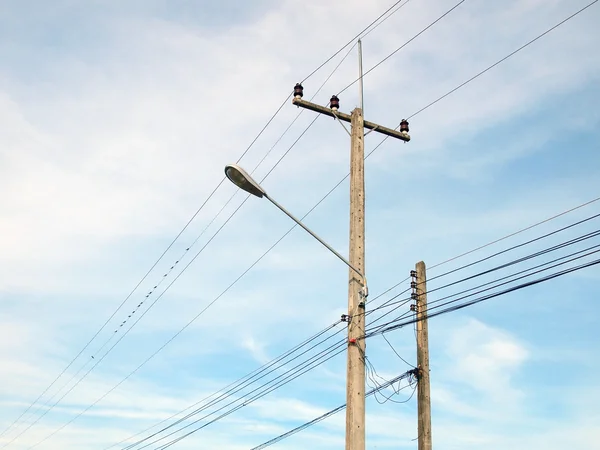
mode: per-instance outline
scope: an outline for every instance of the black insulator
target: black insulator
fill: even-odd
[[[330,100],[330,108],[333,109],[339,109],[339,98],[335,95],[333,95]]]
[[[298,98],[298,97],[301,98],[303,97],[303,86],[299,83],[297,83],[294,88],[294,96]]]
[[[407,133],[409,132],[409,122],[405,119],[403,119],[400,124],[400,132],[404,132]]]
[[[410,311],[415,312],[416,312],[416,306],[415,304],[411,304],[410,307]]]
[[[418,298],[417,294],[416,293],[412,293],[411,295],[411,299],[413,300],[417,300]]]
[[[411,281],[410,287],[413,289],[415,289],[417,287],[417,283],[415,281]]]
[[[410,276],[414,278],[416,278],[417,274],[415,270],[411,270],[410,272]]]

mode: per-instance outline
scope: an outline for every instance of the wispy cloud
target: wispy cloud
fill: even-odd
[[[329,3],[255,2],[251,5],[146,2],[37,5],[17,4],[1,6],[0,83],[0,303],[0,379],[5,392],[0,422],[7,427],[71,360],[130,291],[223,176],[223,165],[236,160],[294,85],[390,3],[335,0]],[[386,143],[367,160],[367,265],[373,296],[404,278],[417,260],[437,262],[593,197],[599,186],[594,168],[598,166],[597,9],[591,9],[412,120],[410,144]],[[297,229],[224,295],[219,295],[292,225],[270,205],[251,198],[122,342],[69,396],[12,445],[25,449],[58,428],[121,381],[217,297],[216,303],[118,389],[38,448],[104,448],[196,402],[339,319],[346,306],[347,268]],[[592,402],[570,384],[579,383],[597,394],[594,377],[550,379],[547,363],[561,366],[558,354],[592,360],[597,337],[565,323],[565,309],[555,308],[574,287],[562,282],[472,310],[473,318],[460,314],[431,321],[434,441],[445,448],[589,448],[597,441]],[[585,2],[527,0],[497,4],[468,1],[365,78],[365,115],[390,127],[576,10]],[[176,448],[221,447],[246,449],[344,402],[345,359],[342,355],[299,380],[178,443]],[[337,123],[319,118],[263,185],[296,214],[302,215],[347,173],[349,142]],[[154,291],[133,316],[143,313],[244,200],[240,193],[190,250],[186,250],[236,190],[226,182],[126,305],[50,393],[55,393],[81,366],[90,367],[104,341],[115,342],[132,323],[118,327],[150,291]],[[371,67],[454,4],[447,0],[413,1],[364,40],[365,68]],[[381,405],[370,399],[367,429],[374,448],[415,448],[415,403]],[[347,251],[347,184],[343,184],[306,222],[343,254]],[[343,444],[344,420],[342,413],[277,445],[281,448],[326,448]],[[241,162],[252,170],[299,110],[288,104]],[[381,339],[368,342],[369,357],[383,376],[408,369]],[[593,271],[582,274],[575,297],[590,330],[596,329],[596,307],[585,299],[598,297]],[[256,172],[261,179],[315,116],[306,111]],[[321,104],[357,77],[354,51],[316,98]],[[540,378],[553,387],[557,404],[569,414],[527,409],[542,402]],[[410,328],[389,337],[398,352],[413,362],[414,337]],[[306,95],[313,94],[337,60],[304,83]],[[524,327],[511,309],[535,313],[545,322]],[[356,86],[341,94],[342,109],[349,110],[358,102]],[[368,150],[379,142],[375,133],[367,137]]]

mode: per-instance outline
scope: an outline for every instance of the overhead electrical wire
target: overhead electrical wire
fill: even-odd
[[[494,283],[512,278],[532,270],[534,270],[548,265],[586,252],[591,252],[582,256],[588,256],[595,253],[600,250],[590,251],[592,250],[600,248],[600,244],[598,244],[554,259],[537,265],[493,280],[447,296],[428,302],[429,306],[437,302],[463,294],[489,285]],[[403,306],[411,300],[411,297],[406,297],[396,302],[390,302],[398,296],[397,295],[388,300],[384,305],[369,310],[369,312],[373,312],[399,304],[399,307],[395,308],[396,309]],[[474,276],[470,276],[462,279],[434,289],[428,290],[423,294],[429,294],[469,280],[474,278]],[[487,274],[505,267],[503,265],[484,272]]]
[[[251,449],[252,450],[261,450],[274,444],[279,442],[284,439],[322,421],[343,410],[347,407],[345,403],[312,420],[272,439]],[[412,370],[400,375],[365,393],[365,397],[369,397],[380,391],[393,385],[394,383],[399,382],[415,374]]]
[[[0,438],[23,418],[23,416],[29,412],[56,383],[85,351],[96,338],[101,333],[114,317],[123,307],[182,235],[188,228],[209,201],[227,178],[223,177],[201,205],[194,213],[153,264],[150,268],[104,323],[78,353],[59,374],[25,410],[6,428],[0,434]],[[333,59],[346,48],[356,41],[363,34],[370,29],[375,26],[375,28],[388,19],[404,5],[402,5],[394,11],[389,16],[384,18],[390,11],[402,2],[402,0],[394,2],[391,6],[356,35],[342,47],[310,73],[303,79],[303,83],[310,78]],[[279,106],[256,136],[238,158],[237,163],[245,156],[273,121],[287,103],[293,94],[291,91]]]
[[[500,292],[493,293],[465,303],[451,307],[436,313],[433,315],[438,315],[466,307],[485,300],[491,298],[529,286],[543,282],[571,272],[597,264],[600,264],[600,259],[586,263],[576,267],[571,268],[516,286],[504,290]],[[394,325],[391,323],[382,328],[369,332],[365,333],[364,338],[370,337],[378,334],[382,334],[393,330],[411,323],[415,323],[417,321],[413,319],[399,324]],[[172,441],[162,446],[156,448],[163,450],[180,441],[194,432],[205,427],[225,416],[222,415],[203,425],[191,432],[183,436],[180,436]],[[427,313],[428,317],[432,317],[432,315]],[[230,414],[232,411],[224,414]]]
[[[386,341],[390,348],[396,355],[397,357],[410,367],[415,367],[414,364],[412,364],[405,360],[394,347],[391,343],[385,336],[386,335],[382,335],[383,339]]]
[[[331,349],[337,346],[343,346],[345,340],[340,340],[337,344],[333,344],[324,351],[320,352],[317,356],[310,360],[311,365],[305,366],[307,365],[302,366],[302,363],[294,367],[297,371],[276,385],[277,387],[287,383],[317,366],[314,363],[319,361],[324,362],[330,359],[334,356],[340,353],[343,349],[331,355]],[[90,405],[83,411],[66,423],[33,445],[27,448],[28,450],[34,448],[44,442],[74,421],[79,417],[104,398],[110,391],[95,402]],[[144,448],[148,446],[146,445],[138,448]],[[207,415],[214,414],[214,412]],[[241,407],[245,406],[244,403]],[[115,386],[113,390],[117,387]],[[219,408],[223,409],[224,407]]]
[[[588,235],[584,235],[581,237],[564,242],[566,243],[556,245],[549,248],[553,249],[564,248],[568,244],[570,245],[577,242],[582,242],[584,238],[595,235],[592,233],[588,233]],[[544,250],[532,254],[538,257],[547,253],[549,249]],[[526,269],[526,271],[530,271],[535,268],[547,265],[555,261],[551,261],[532,268]],[[557,259],[557,260],[561,260],[573,255],[579,254],[583,251],[580,251]],[[526,257],[524,258],[520,258],[515,262],[522,262],[532,258]],[[506,263],[501,266],[506,268]],[[456,283],[451,283],[448,285],[453,285]],[[389,325],[390,324],[385,324],[384,327]],[[516,274],[512,274],[513,277]],[[516,281],[515,279],[511,281]],[[389,313],[384,315],[388,315]],[[402,315],[405,316],[406,314]]]
[[[279,358],[277,362],[280,365],[271,364],[260,371],[256,372],[252,377],[248,377],[242,383],[238,383],[233,387],[227,390],[220,395],[209,402],[204,404],[190,413],[158,431],[144,438],[126,446],[123,450],[128,450],[172,428],[190,418],[204,411],[213,406],[217,405],[220,401],[225,400],[243,391],[242,390],[276,372],[283,368],[283,364],[288,364],[309,353],[320,345],[339,335],[342,329],[336,332],[315,343],[303,351],[291,357],[295,352],[288,352],[284,358]],[[272,383],[282,376],[278,376],[270,380],[265,381],[262,385],[249,392],[244,392],[239,395],[248,395],[254,393],[259,389]],[[294,367],[294,369],[305,365],[316,357],[312,356]],[[344,339],[338,339],[335,343],[330,345],[328,349],[337,347]],[[337,322],[332,326],[329,327],[325,330],[329,330],[342,322]],[[304,342],[307,344],[317,339],[313,339]],[[186,425],[180,429],[183,429],[191,425]],[[319,335],[325,334],[322,331]]]
[[[231,409],[224,412],[215,418],[201,425],[163,445],[155,448],[161,450],[169,447],[206,427],[261,398],[277,389],[278,389],[304,374],[314,369],[329,360],[345,351],[346,343],[346,339],[342,340],[319,353],[319,357],[314,359],[308,364],[296,366],[294,372],[284,377],[274,385],[256,394],[240,403],[237,400],[233,401],[221,408],[194,421],[182,428],[186,428],[197,423],[215,413],[220,411],[236,402],[239,403]],[[138,448],[141,450],[173,434],[172,433],[160,439],[151,443]]]
[[[388,16],[384,18],[384,17],[404,0],[399,0],[394,3],[385,11],[374,20],[366,27],[357,34],[351,39],[342,47],[331,56],[328,58],[300,82],[303,83],[316,73],[333,59],[347,47],[354,43],[364,35],[369,33],[367,31],[373,27],[376,28],[378,23],[380,24],[390,18],[393,13]],[[408,3],[409,0],[405,1]]]
[[[429,289],[427,293],[432,293],[438,290],[476,278],[487,274],[533,258],[537,256],[558,250],[567,246],[573,245],[594,237],[600,235],[600,230],[596,230],[561,243],[500,265],[476,274],[470,275],[466,277],[434,289]],[[514,250],[542,240],[559,233],[598,218],[600,214],[596,214],[554,230],[548,233],[499,251],[436,276],[430,278],[426,281],[429,283],[434,280],[438,279],[484,262],[496,257]],[[386,307],[388,305],[381,305],[379,309]]]
[[[180,334],[186,329],[211,306],[219,299],[236,283],[261,260],[297,226],[295,224],[281,237],[234,281],[211,302],[174,335],[138,366],[130,373],[118,383],[94,402],[56,430],[29,448],[28,450],[35,447],[45,441],[77,419],[88,411],[136,373],[155,356],[161,351]],[[299,220],[302,220],[316,208],[322,202],[318,202]],[[336,186],[320,201],[322,201],[338,186]],[[177,280],[175,278],[171,284]]]
[[[389,401],[396,404],[402,404],[407,403],[413,398],[417,388],[417,384],[418,383],[414,382],[403,387],[392,393],[386,397],[385,396],[383,401],[379,401],[376,394],[375,397],[378,403],[383,404],[387,403]],[[392,397],[399,394],[400,391],[405,389],[411,386],[413,389],[409,397],[404,400],[395,400],[390,397]]]
[[[122,335],[115,345],[113,345],[105,355],[98,360],[90,370],[84,374],[84,378],[93,370],[116,345],[125,337],[128,332],[145,314],[156,302],[164,293],[166,289],[150,306],[141,316],[138,316],[138,319],[131,328]],[[309,125],[300,136],[284,154],[280,158],[276,163],[263,178],[263,180],[268,176],[281,161],[289,152],[291,149],[311,126],[316,120],[317,116]],[[227,223],[245,202],[248,197],[247,197],[230,216],[217,232],[218,233]],[[178,279],[182,272],[186,270],[189,266],[196,258],[199,255],[197,254],[175,279],[172,283],[167,286],[167,289]],[[26,431],[33,426],[37,421],[32,424],[30,424],[24,431],[11,441],[9,443],[14,441],[15,439],[19,437]],[[73,386],[68,392],[59,399],[59,401],[72,391],[77,384],[79,384],[81,380]],[[216,233],[210,238],[209,243],[215,237]],[[48,413],[50,410],[46,410],[42,416]],[[49,408],[51,409],[56,405],[54,405]],[[207,244],[202,248],[205,248],[208,243]],[[165,347],[161,347],[161,349],[163,348]],[[270,251],[271,249],[267,250]],[[39,422],[39,417],[38,420]]]
[[[155,436],[160,433],[169,429],[196,414],[205,410],[208,406],[212,406],[217,402],[211,402],[210,404],[204,405],[193,412],[178,420],[174,423],[168,426],[146,438],[138,441],[130,446],[125,447],[123,450],[128,450],[134,446],[145,441],[150,438]],[[259,378],[255,378],[255,376],[249,377],[248,381],[254,377],[253,383],[267,375],[279,369],[281,367],[277,367]],[[317,343],[314,346],[298,355],[293,358],[289,359],[286,363],[288,363],[294,360],[316,347]],[[239,392],[239,384],[235,388],[229,389],[225,392],[229,395],[234,393]],[[322,343],[338,334],[344,330],[337,330],[339,331],[318,344]],[[342,339],[335,344],[339,344],[346,340]],[[372,299],[375,300],[384,294],[381,294]],[[288,352],[286,356],[292,355],[292,352]],[[315,339],[311,339],[304,342],[307,343]],[[116,445],[111,446],[104,450],[106,450],[115,446]],[[317,336],[319,336],[324,332],[320,332]],[[223,397],[221,396],[214,400],[220,400],[218,399]],[[269,367],[273,364],[269,363]],[[243,387],[248,387],[246,386],[240,386]],[[262,373],[263,371],[258,372]],[[331,327],[327,328],[330,329]]]
[[[455,294],[442,299],[437,299],[427,304],[427,311],[433,310],[465,299],[481,293],[489,291],[498,287],[506,285],[522,279],[527,278],[557,267],[567,264],[600,252],[600,250],[597,249],[592,251],[587,251],[587,253],[567,259],[561,258],[556,260],[561,262],[551,261],[537,266],[535,271],[528,273],[532,268],[513,275],[520,275],[510,280],[505,280],[492,286],[487,287],[444,303],[437,305],[437,303],[460,294]],[[466,291],[468,292],[474,290],[471,289]],[[571,254],[566,257],[569,258]],[[435,304],[437,306],[431,306]]]
[[[280,384],[272,388],[267,392],[262,393],[247,400],[241,405],[239,405],[233,409],[225,412],[219,416],[187,433],[184,435],[180,436],[165,444],[155,448],[154,450],[163,450],[179,442],[194,433],[223,418],[252,402],[260,398],[285,384],[310,370],[311,370],[344,351],[346,349],[342,348],[343,349],[335,351],[327,357],[324,361],[320,361],[316,364],[305,370],[299,375],[295,375],[292,379],[286,381],[282,384]],[[346,342],[341,342],[343,346]],[[398,381],[394,379],[393,382]],[[145,447],[140,447],[141,449]]]
[[[521,229],[482,245],[468,251],[445,260],[428,267],[428,270],[432,270],[438,267],[478,251],[517,235],[563,216],[570,213],[599,201],[600,197],[597,197],[593,199],[566,210],[540,221]]]
[[[251,397],[250,401],[245,400],[242,405],[239,405],[204,424],[192,431],[185,434],[156,449],[165,449],[187,437],[197,431],[198,431],[236,411],[250,403],[277,389],[290,381],[289,376],[284,378],[283,382],[280,382],[266,391],[264,390],[255,396]],[[317,355],[321,360],[306,370],[299,374],[296,373],[307,365],[307,363],[312,364],[314,360],[314,357],[308,361],[293,368],[290,370],[296,370],[292,379],[294,379],[315,367],[325,362],[345,350],[339,348],[345,344],[346,339],[342,339]],[[147,439],[135,442],[121,450],[131,450],[135,447],[140,450],[171,436],[184,429],[212,415],[239,401],[239,399],[233,401],[226,405],[202,417],[172,433],[143,446],[136,447],[141,443]],[[326,355],[333,351],[336,353],[322,360]],[[260,387],[252,391],[253,392],[261,388]],[[269,382],[273,383],[276,379]]]
[[[469,292],[497,282],[509,279],[530,271],[541,268],[577,255],[581,255],[582,253],[589,252],[579,257],[590,256],[588,255],[594,254],[600,250],[593,250],[600,248],[600,244],[598,244],[572,253],[537,265],[521,271],[507,275],[479,285],[439,299],[429,302],[429,305]],[[512,279],[511,282],[516,280]]]
[[[480,289],[480,290],[452,301],[451,303],[485,292],[530,276],[538,274],[542,272],[589,256],[600,252],[600,243],[574,252],[516,272],[447,296],[428,302],[428,311],[437,308],[431,306],[447,299]],[[564,247],[578,243],[583,241],[584,239],[577,238],[532,254],[525,257],[516,259],[506,264],[502,264],[493,268],[472,276],[466,277],[460,280],[449,283],[439,288],[428,290],[425,294],[429,294],[470,280],[482,275],[491,273],[498,270],[532,259]],[[400,301],[402,306],[411,300],[409,297]],[[592,237],[600,236],[600,233],[594,233],[592,236],[584,235],[586,239]],[[372,310],[373,312],[383,307],[379,307]],[[391,306],[389,300],[385,306]],[[394,320],[402,319],[404,316]],[[496,283],[495,286],[489,286]]]
[[[367,31],[361,35],[360,35],[359,39],[363,39],[376,29],[395,14],[396,13],[408,4],[412,0],[407,0],[403,2],[405,3],[400,4],[392,11],[385,17]],[[401,2],[396,2],[399,3]]]
[[[412,118],[439,101],[463,87],[524,49],[530,45],[575,17],[599,1],[595,0],[572,14],[515,50],[457,86],[428,105],[407,117],[408,119]],[[589,205],[598,201],[600,197],[598,197],[589,201],[562,212],[556,215],[517,231],[479,247],[432,266],[430,269],[443,265],[501,241],[531,229],[569,213]],[[348,173],[318,202],[322,202],[332,193],[351,175]],[[365,160],[369,158],[390,136],[386,136],[370,151],[365,155]],[[411,277],[408,277],[389,289],[391,290],[406,281]],[[357,79],[353,84],[359,80]]]
[[[245,376],[228,385],[220,390],[206,397],[190,406],[155,424],[117,443],[103,449],[108,450],[163,424],[164,423],[202,404],[202,409],[206,406],[205,402],[210,399],[224,393],[228,394],[247,381],[256,380],[257,375],[261,374],[267,369],[275,365],[294,353],[299,349],[311,342],[341,322],[337,322],[329,327],[304,341],[268,363],[251,372]],[[386,294],[396,286],[394,286],[373,297],[369,303],[371,304]],[[160,432],[164,431],[186,419],[201,409],[196,409],[193,414],[188,414],[177,422],[163,428]],[[152,435],[153,438],[157,433]]]
[[[577,254],[581,254],[582,252],[588,250],[586,249],[581,251],[573,253],[574,254],[564,256],[553,261],[547,262],[543,264],[541,264],[532,268],[526,269],[524,272],[530,271],[538,267],[545,266],[555,261],[564,259],[570,256],[576,255]],[[535,253],[535,255],[540,256],[547,253],[546,251],[540,251]],[[572,244],[578,241],[576,239],[571,239],[570,241],[566,241],[565,245],[567,243],[568,243]],[[389,325],[394,322],[388,322],[388,323],[378,327],[378,328],[390,326]],[[181,420],[180,420],[176,423],[179,423],[187,418],[191,417],[191,414],[187,414],[189,415],[187,416]],[[565,246],[561,244],[557,246],[550,247],[553,248],[561,248]],[[521,258],[518,260],[522,262],[529,259],[531,258]],[[378,319],[376,320],[378,320],[390,314],[391,313],[386,313]],[[155,436],[163,430],[160,431],[152,435],[152,437]],[[383,294],[376,296],[374,300],[378,298]],[[512,274],[509,276],[513,277],[517,274]],[[129,449],[134,447],[132,446],[130,447],[126,447],[126,449]],[[452,285],[457,284],[455,283],[450,283],[449,286]],[[164,428],[167,429],[171,428],[171,426]],[[386,292],[385,293],[389,292],[389,288]],[[406,315],[406,313],[402,316],[400,317],[402,317]],[[374,324],[377,321],[373,321]],[[582,241],[580,240],[579,240],[580,243]],[[511,281],[515,281],[517,280],[513,280]],[[486,285],[488,284],[490,283],[486,283]],[[429,304],[431,305],[433,302]],[[503,279],[507,277],[502,278]],[[577,259],[579,258],[574,258]],[[552,266],[555,267],[557,266]],[[174,434],[177,432],[173,433]],[[147,437],[146,440],[148,439]]]
[[[596,230],[582,235],[572,239],[503,264],[449,283],[439,287],[427,290],[427,293],[432,293],[437,291],[490,273],[547,253],[572,245],[576,244],[599,235],[600,230]],[[448,275],[491,259],[495,257],[509,252],[554,235],[600,217],[600,214],[596,214],[567,225],[545,234],[497,252],[434,277],[427,280],[428,283],[434,280]],[[410,299],[410,297],[394,302],[391,301],[409,290],[406,290],[391,298],[384,304],[367,312],[386,308]],[[584,206],[588,205],[593,202],[587,202],[558,215],[556,215],[537,224],[545,223],[553,219]],[[464,253],[458,256],[463,256],[474,252],[477,249]],[[394,288],[408,280],[409,279],[405,279],[395,285]],[[521,232],[518,231],[507,236],[513,236]],[[502,238],[491,242],[498,242],[506,238]],[[487,247],[491,244],[487,244],[479,248]],[[454,257],[447,261],[459,259]],[[530,230],[534,225],[526,228]]]
[[[541,251],[534,254],[538,256],[547,253],[546,251]],[[554,249],[559,248],[564,246],[565,245],[561,245],[552,247]],[[575,240],[567,241],[567,243],[571,244],[577,241],[574,239]],[[530,258],[521,258],[517,261],[523,261],[528,259]],[[548,264],[550,263],[545,263],[541,265],[539,266],[543,266]],[[528,269],[526,270],[529,271],[535,268],[536,267]],[[575,254],[579,254],[582,252],[581,251],[575,253]],[[557,258],[560,259],[564,259],[565,257],[560,257],[562,258]],[[572,255],[566,255],[568,256],[566,257],[571,256]],[[452,285],[456,283],[454,283],[449,284]],[[551,267],[555,267],[557,266],[553,266]],[[513,275],[510,276],[514,276],[514,273]],[[511,280],[514,281],[516,280]],[[502,283],[505,284],[507,283]]]
[[[526,48],[532,44],[569,21],[598,2],[600,0],[595,0],[577,11],[543,32],[497,61],[487,67],[449,91],[429,103],[415,112],[407,116],[406,115],[406,120],[413,118],[431,107],[481,76]],[[365,159],[373,153],[385,142],[390,138],[386,136],[366,155]],[[350,88],[350,84],[349,86],[344,89]],[[400,125],[395,128],[398,129]]]
[[[598,0],[594,0],[588,4],[537,36],[504,57],[494,63],[459,85],[417,111],[406,118],[409,119],[419,114],[427,109],[450,95],[495,67],[513,56],[519,52],[551,32],[572,19],[598,2]]]
[[[134,323],[106,353],[100,358],[86,361],[86,362],[59,391],[56,392],[47,402],[51,401],[63,389],[92,361],[96,363],[66,392],[52,405],[47,404],[45,410],[36,420],[31,423],[11,440],[4,444],[0,449],[13,442],[31,428],[49,412],[79,384],[83,381],[92,370],[101,363],[104,359],[115,347],[143,317],[156,303],[191,264],[217,235],[241,207],[246,200],[244,200],[217,231],[184,268],[177,276],[173,282],[169,284],[165,290],[160,295],[144,312]],[[186,253],[194,246],[225,208],[235,196],[238,192],[237,190],[232,197],[231,197],[203,230],[196,238],[191,245],[186,248],[184,252],[171,267],[169,271],[161,277],[160,281],[156,284],[151,292],[146,295],[146,299],[161,285],[165,278],[183,258]],[[309,126],[299,136],[261,180],[261,182],[266,179],[283,159],[292,149],[315,121],[314,119]],[[284,132],[256,166],[253,171],[259,167],[277,144],[289,130],[303,111],[303,109],[289,125]],[[345,60],[354,47],[354,45],[340,61],[312,97],[316,96]],[[98,355],[113,338],[116,335],[113,333],[110,337],[94,355]],[[129,317],[130,319],[144,302],[143,300]],[[32,404],[15,422],[15,423],[31,408]],[[35,416],[44,406],[40,406],[34,413]],[[118,311],[116,311],[107,322],[108,323]],[[121,325],[121,327],[128,321],[126,320]],[[220,186],[220,183],[215,190]],[[204,204],[209,200],[207,199]],[[44,393],[51,387],[50,386]],[[96,334],[99,334],[101,330]],[[169,250],[167,249],[165,253]]]
[[[256,380],[258,376],[274,366],[279,369],[278,364],[286,360],[286,358],[320,337],[332,329],[339,325],[341,320],[327,327],[290,349],[249,373],[241,377],[219,390],[207,396],[182,410],[143,430],[103,449],[108,450],[142,434],[165,423],[190,410],[195,408],[197,412],[200,405],[205,406],[209,400],[212,401],[222,395],[226,395],[231,393],[238,387],[252,380]],[[184,417],[177,419],[176,423],[162,429],[161,432],[190,417],[190,413]],[[151,437],[156,436],[155,432]]]
[[[600,264],[600,258],[592,261],[588,262],[572,267],[514,286],[509,287],[500,291],[488,294],[466,302],[448,307],[429,314],[429,306],[422,318],[398,322],[396,319],[386,324],[381,325],[374,329],[368,329],[362,338],[366,338],[396,330],[417,322],[421,320],[429,319],[434,317],[468,307],[496,297],[551,280],[558,277]],[[451,302],[431,308],[433,309],[456,302],[461,299],[457,299]]]
[[[488,68],[480,73],[474,77],[468,80],[452,91],[444,95],[446,96],[450,94],[468,83],[484,73],[488,70],[500,63],[537,40],[554,29],[571,19],[581,12],[597,2],[599,0],[596,0],[591,3],[585,7],[581,9],[547,31],[533,40],[524,45],[509,55]],[[414,116],[443,98],[440,98],[425,108],[418,111],[409,118]],[[382,140],[366,157],[370,156],[383,142]],[[347,176],[342,179],[338,185],[345,180]],[[281,109],[285,103],[285,101],[280,108]]]
[[[56,383],[85,351],[96,338],[100,334],[136,291],[158,264],[204,207],[224,181],[222,180],[192,216],[185,225],[150,268],[115,310],[84,346],[59,374],[42,392],[11,424],[0,433],[1,437],[22,419],[25,414],[30,411],[32,407],[38,403],[41,399]]]
[[[369,387],[372,387],[375,392],[374,395],[375,400],[380,404],[384,404],[389,401],[400,404],[406,403],[412,399],[414,392],[405,400],[400,401],[392,400],[391,397],[399,394],[400,391],[408,387],[412,386],[412,376],[416,376],[418,373],[418,369],[413,367],[408,373],[410,373],[408,385],[401,388],[395,389],[392,384],[388,384],[390,380],[387,380],[378,374],[376,368],[363,352],[361,360],[362,359],[365,365],[366,383]],[[382,395],[384,399],[380,400],[377,394],[377,388],[383,385],[389,386],[393,388],[393,392],[389,396]],[[373,384],[369,384],[370,380]]]
[[[586,240],[600,235],[600,230],[595,230],[550,247],[502,264],[478,273],[449,283],[439,287],[427,290],[428,294],[490,273],[533,258]],[[542,235],[512,246],[482,258],[428,279],[428,284],[432,281],[473,266],[489,260],[498,256],[539,241],[595,219],[600,218],[600,214],[595,214]],[[537,225],[548,222],[553,219],[560,217],[568,213],[590,204],[600,199],[600,197],[591,201],[582,204],[516,232],[510,234],[502,238],[492,241],[492,243],[496,243],[509,237],[515,236],[525,229],[530,229]],[[383,304],[362,314],[368,314],[377,310],[384,309],[402,302],[401,306],[409,301],[409,297],[393,302],[396,298],[410,290],[410,287],[389,299]],[[459,257],[464,256],[482,248],[489,247],[490,243],[452,258],[446,261],[456,260]],[[410,277],[402,280],[383,293],[386,293],[397,287],[407,281]]]
[[[83,410],[68,422],[36,444],[36,446],[48,439],[59,431],[78,418],[102,400],[137,372],[155,356],[161,351],[194,322],[209,308],[223,296],[244,276],[255,266],[280,242],[297,226],[294,224],[268,249],[246,269],[231,283],[217,296],[168,340],[124,378],[93,403]],[[302,220],[322,202],[317,202],[301,219]],[[176,278],[171,283],[171,285],[178,279]],[[330,191],[323,199],[322,201],[329,195]],[[125,336],[122,334],[121,339]]]
[[[304,134],[314,123],[318,117],[317,115],[316,117],[309,125],[301,134],[292,145],[281,157],[277,162],[263,178],[261,181],[265,179],[274,169],[289,152],[291,149],[298,141]],[[196,255],[190,262],[175,279],[167,288],[161,295],[161,296],[159,296],[141,316],[137,316],[139,317],[137,321],[133,324],[135,325],[145,314],[156,302],[166,291],[173,283],[173,282],[177,280],[183,271],[185,271],[190,264],[195,260],[199,253],[196,254]],[[245,197],[247,198],[242,202],[242,204],[238,206],[238,207],[226,221],[219,229],[215,235],[212,236],[208,243],[204,246],[202,250],[206,247],[206,246],[216,235],[227,223],[239,209],[247,199],[249,197]],[[114,348],[116,344],[117,344],[125,337],[128,332],[133,326],[129,329],[129,330],[125,332],[113,347],[112,346],[110,350],[109,348],[109,352]],[[92,369],[98,365],[104,358],[108,353],[108,352],[96,362],[94,366],[92,366]],[[428,25],[423,31],[419,33],[419,36],[423,32],[430,28],[434,23],[437,23],[441,18],[437,20],[432,24]],[[69,391],[59,399],[59,401],[63,398],[70,392],[74,389],[74,388],[81,380],[73,386]],[[261,135],[268,125],[273,119],[275,117],[272,117],[270,121],[265,126],[261,132]],[[348,56],[349,52],[346,55],[334,70],[335,73],[335,71],[347,56]],[[249,149],[248,147],[244,153],[238,160],[239,163],[239,161],[246,153]],[[89,374],[91,370],[88,370],[84,376],[83,378],[85,378],[86,375]],[[396,4],[392,5],[391,9],[401,2],[397,2]],[[280,111],[283,105],[283,103],[278,110],[276,114]],[[258,139],[258,136],[257,136],[251,145]],[[330,74],[326,81],[330,78],[333,73],[333,71],[331,75]],[[391,15],[387,17],[383,20],[386,20],[392,15],[390,14]],[[33,425],[29,424],[31,425],[27,429],[23,430],[26,431]],[[380,18],[387,13],[387,11],[380,17]],[[49,410],[46,410],[44,414],[45,415]],[[289,95],[288,97],[285,101],[289,100]],[[23,434],[23,432],[18,436],[16,437],[18,437]],[[320,90],[323,86],[320,86],[322,87],[318,89]],[[291,124],[289,128],[288,126],[288,130],[291,126]],[[399,7],[396,11],[399,9],[400,9]],[[410,40],[412,41],[414,38]],[[52,409],[53,405],[50,409]],[[369,27],[365,28],[368,29]],[[344,48],[347,47],[346,45]],[[221,184],[223,181],[222,179]],[[305,78],[304,82],[306,80]],[[406,44],[403,46],[404,47]],[[394,52],[395,53],[398,51]],[[340,52],[336,53],[337,54]],[[466,0],[462,0],[464,1]]]
[[[465,2],[467,0],[460,0],[460,1],[420,31],[415,35],[400,46],[387,56],[372,67],[363,73],[361,77],[358,78],[348,85],[341,90],[337,95],[339,95],[344,92],[355,84],[382,64],[401,50],[444,18]]]
[[[428,280],[429,281],[435,280],[464,269],[496,257],[518,248],[523,247],[532,243],[537,242],[572,228],[600,217],[600,214],[596,214],[545,234],[508,248],[494,253],[485,257],[464,265],[458,268],[453,269],[439,275],[433,277]]]

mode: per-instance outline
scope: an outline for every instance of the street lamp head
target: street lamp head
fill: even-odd
[[[266,196],[266,193],[260,185],[247,173],[242,168],[235,164],[230,164],[225,166],[225,173],[227,178],[234,184],[241,189],[251,194],[260,198]]]

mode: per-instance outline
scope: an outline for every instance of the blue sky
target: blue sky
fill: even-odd
[[[0,326],[1,427],[6,429],[64,368],[119,305],[222,178],[224,164],[235,162],[294,86],[390,5],[388,1],[270,2],[109,1],[65,2],[7,1],[0,5]],[[367,270],[372,298],[402,280],[420,259],[431,266],[595,198],[600,193],[598,24],[600,8],[596,5],[450,96],[411,119],[411,143],[387,141],[367,160]],[[434,445],[446,449],[599,448],[598,317],[599,271],[594,267],[429,321]],[[336,321],[345,310],[347,269],[301,230],[294,230],[224,295],[135,374],[80,417],[35,449],[105,449],[202,399]],[[391,127],[588,3],[583,1],[513,0],[497,3],[469,0],[365,78],[365,117]],[[78,415],[136,368],[201,311],[291,227],[289,220],[269,204],[251,197],[114,350],[61,402],[6,448],[27,449]],[[249,449],[345,402],[345,359],[343,354],[291,383],[172,447]],[[297,215],[302,216],[348,172],[349,142],[345,131],[329,118],[319,118],[263,183],[272,196]],[[157,292],[161,293],[246,197],[224,183],[155,269],[49,394],[57,393],[90,360],[151,289],[168,273]],[[445,0],[413,0],[364,39],[364,67],[370,68],[456,3]],[[368,402],[368,448],[416,448],[416,404],[414,398],[403,404]],[[277,145],[273,145],[299,111],[288,102],[240,163],[250,171],[270,151],[255,173],[262,179],[315,116],[305,111]],[[344,255],[348,244],[348,185],[346,180],[305,221]],[[431,277],[600,212],[600,203],[595,203],[428,272]],[[275,445],[273,449],[326,448],[344,445],[344,412]],[[433,288],[597,229],[597,220],[430,283]],[[389,378],[409,369],[379,336],[367,341],[368,356],[382,376]],[[355,48],[314,100],[323,103],[357,77]],[[415,360],[414,331],[409,327],[386,334],[396,350],[411,363]],[[304,83],[306,99],[312,97],[345,52]],[[494,279],[494,275],[430,294],[430,301]],[[340,94],[342,111],[349,111],[359,102],[356,86]],[[1,438],[8,442],[37,417],[29,414]],[[234,193],[232,200],[190,251],[186,250]],[[595,238],[562,251],[555,258],[597,243]],[[382,139],[374,133],[366,137],[367,152]],[[518,266],[517,271],[553,258],[549,256]],[[394,399],[407,400],[411,390],[406,388]],[[155,292],[137,314],[158,298]],[[408,288],[406,281],[387,296]]]

